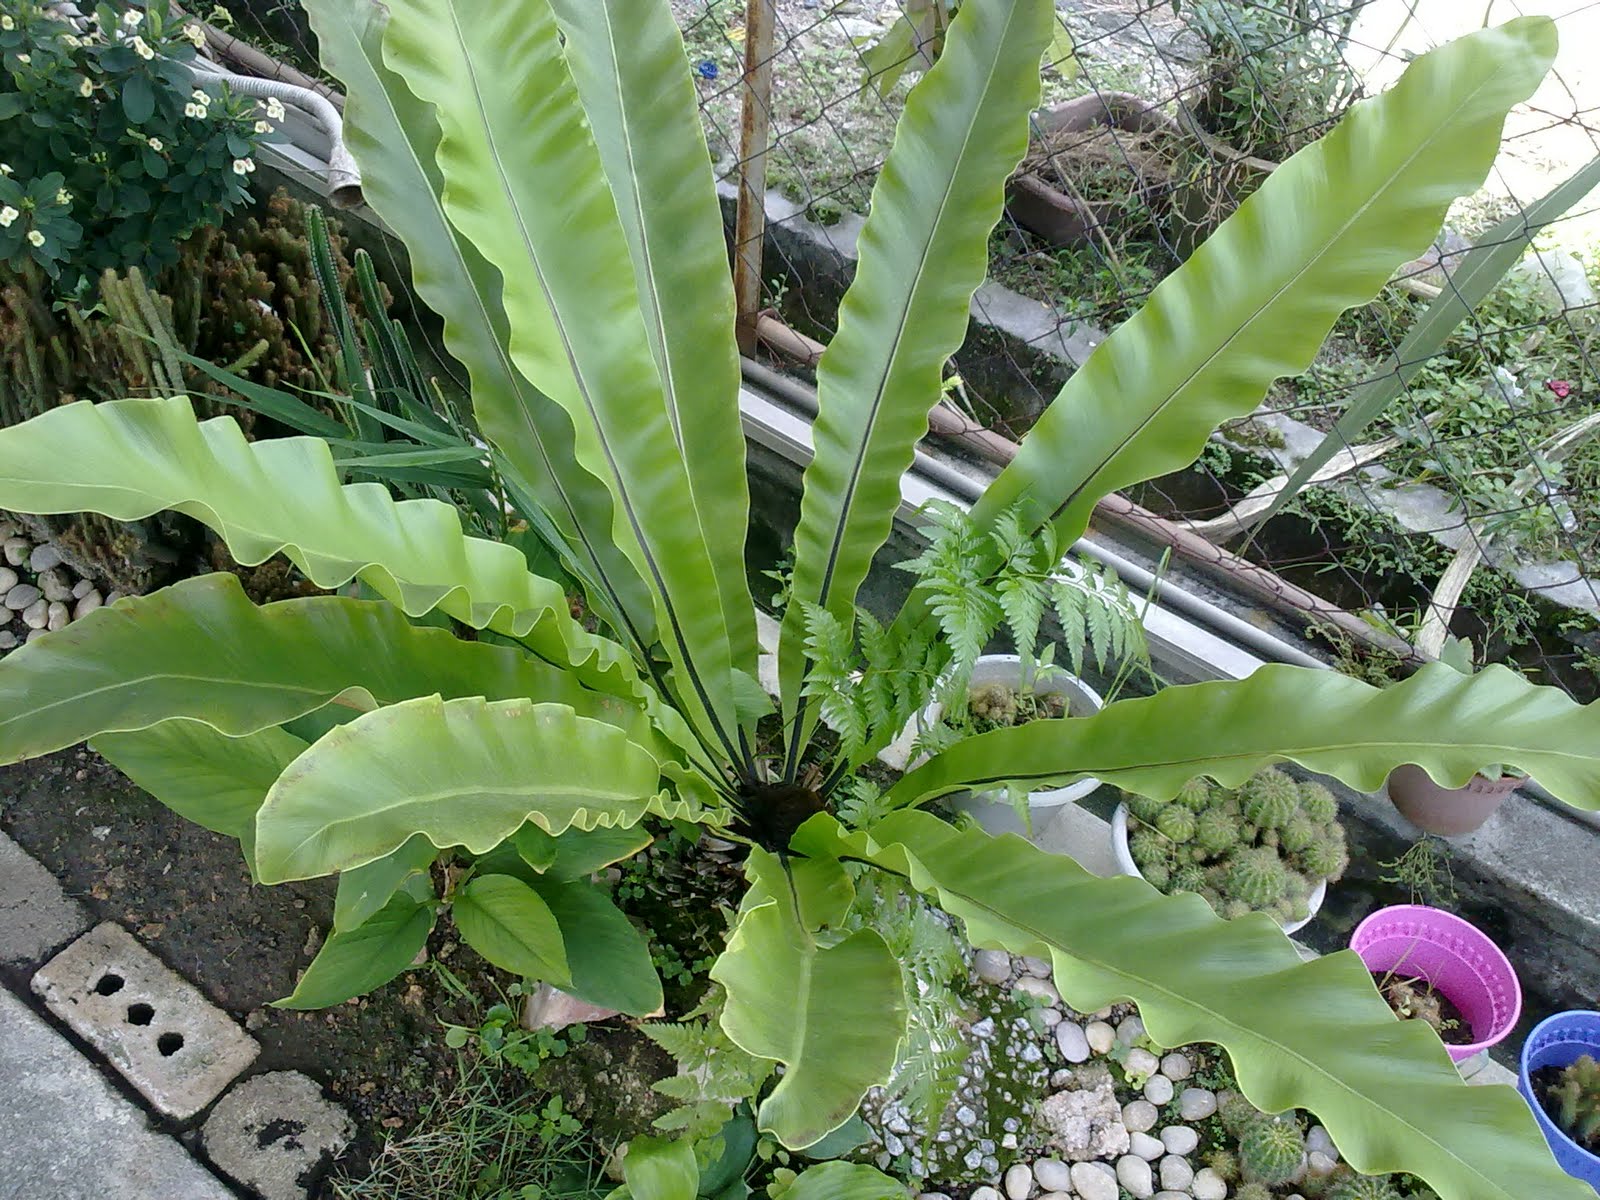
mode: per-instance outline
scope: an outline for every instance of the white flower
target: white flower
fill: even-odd
[[[0,15],[0,30],[9,31],[13,30],[15,27],[14,19],[9,15]]]
[[[199,118],[205,116],[207,110],[193,103],[185,104],[184,115],[191,118]]]
[[[202,89],[197,88],[192,92],[191,97],[194,103],[203,106],[208,106],[212,99],[209,93]]]
[[[153,137],[148,139],[148,144],[150,149],[157,152],[161,152],[164,148],[163,142],[158,138]]]
[[[7,205],[0,209],[0,228],[9,228],[14,222],[20,214],[19,210],[14,207]]]
[[[284,119],[286,111],[280,100],[274,96],[267,100],[266,110],[268,119],[275,121],[280,121]]]
[[[92,95],[94,89],[94,85],[89,77],[85,76],[81,81],[78,89],[81,96],[88,97]]]
[[[21,53],[16,56],[17,61],[22,64],[27,64],[31,63],[31,56],[26,53]]]
[[[122,16],[122,24],[130,28],[139,25],[142,19],[142,15],[136,10],[131,9]]]
[[[78,48],[82,46],[82,40],[74,34],[69,33],[62,36],[64,43],[70,48]]]
[[[257,120],[254,125],[254,132],[257,134],[269,134],[274,132],[275,126],[269,122],[264,120]]]
[[[56,203],[60,205],[69,205],[73,198],[71,193],[64,188],[58,190],[56,197]]]
[[[142,58],[148,61],[154,58],[155,54],[154,50],[145,42],[141,36],[135,35],[132,39],[132,46],[136,53]]]
[[[13,168],[7,163],[0,162],[0,175],[9,176],[13,173]]]
[[[41,247],[45,241],[45,236],[38,229],[28,231],[27,240],[35,247]]]
[[[232,168],[235,173],[241,176],[254,171],[257,165],[250,158],[243,158],[233,160]]]
[[[184,27],[183,33],[197,49],[202,49],[205,44],[205,32],[198,24],[189,24]]]
[[[209,23],[226,25],[232,23],[232,16],[228,9],[219,4],[214,5],[207,19]]]

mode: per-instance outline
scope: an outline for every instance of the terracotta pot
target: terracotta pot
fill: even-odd
[[[1098,226],[1117,218],[1124,207],[1121,202],[1085,201],[1069,195],[1036,174],[1019,174],[1009,182],[1008,211],[1017,223],[1055,245],[1069,246],[1086,243]],[[1092,130],[1103,127],[1132,133],[1160,131],[1182,136],[1179,123],[1150,102],[1130,93],[1091,93],[1038,113],[1035,124],[1044,136],[1082,131],[1086,140],[1093,136]]]
[[[1408,764],[1397,768],[1389,775],[1386,785],[1389,797],[1397,810],[1417,827],[1427,832],[1448,837],[1470,834],[1480,828],[1522,781],[1519,776],[1506,776],[1493,780],[1477,774],[1465,787],[1451,789],[1439,785],[1420,767]]]

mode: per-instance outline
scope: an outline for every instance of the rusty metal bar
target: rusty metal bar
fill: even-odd
[[[734,248],[734,286],[737,309],[737,337],[742,354],[753,354],[757,340],[756,325],[762,304],[762,257],[765,228],[766,169],[776,21],[776,0],[748,0],[746,17],[739,176]]]

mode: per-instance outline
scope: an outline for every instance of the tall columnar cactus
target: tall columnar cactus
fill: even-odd
[[[1304,1135],[1293,1118],[1263,1116],[1248,1125],[1240,1136],[1239,1157],[1244,1176],[1250,1180],[1270,1185],[1288,1183],[1299,1170],[1305,1151]]]
[[[1600,1141],[1600,1062],[1586,1053],[1562,1070],[1557,1083],[1546,1092],[1549,1113],[1566,1134],[1581,1145],[1592,1146]]]

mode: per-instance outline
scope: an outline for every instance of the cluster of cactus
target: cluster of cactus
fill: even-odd
[[[1600,1147],[1600,1062],[1586,1053],[1561,1071],[1556,1081],[1544,1090],[1546,1112],[1574,1142],[1591,1150]]]
[[[1260,771],[1237,790],[1225,789],[1203,778],[1190,779],[1170,802],[1129,795],[1129,851],[1141,873],[1149,882],[1168,892],[1188,891],[1202,895],[1222,916],[1232,918],[1250,911],[1264,911],[1288,923],[1308,916],[1310,895],[1320,881],[1337,881],[1348,864],[1348,851],[1334,796],[1318,783],[1299,783],[1277,768]]]
[[[1024,691],[1002,683],[973,686],[968,697],[968,709],[972,720],[983,723],[978,727],[1006,727],[1023,724],[1033,720],[1065,717],[1067,707],[1063,698],[1053,693],[1039,693]]]
[[[1306,1151],[1304,1135],[1296,1119],[1291,1114],[1284,1116],[1260,1116],[1246,1127],[1239,1136],[1238,1156],[1241,1173],[1247,1181],[1272,1186],[1289,1182],[1300,1172]]]
[[[176,266],[147,281],[136,268],[103,274],[97,284],[99,311],[86,313],[73,304],[53,308],[47,280],[38,269],[0,270],[0,424],[15,424],[65,403],[187,391],[194,396],[218,393],[220,385],[182,361],[179,352],[222,365],[259,383],[313,392],[328,390],[341,365],[337,336],[321,305],[307,234],[308,207],[280,191],[270,199],[262,216],[248,218],[226,231],[205,227],[184,243]],[[361,306],[360,291],[338,235],[330,232],[333,267],[350,303]],[[226,410],[249,429],[252,414],[232,406]],[[196,399],[202,416],[219,411]]]

